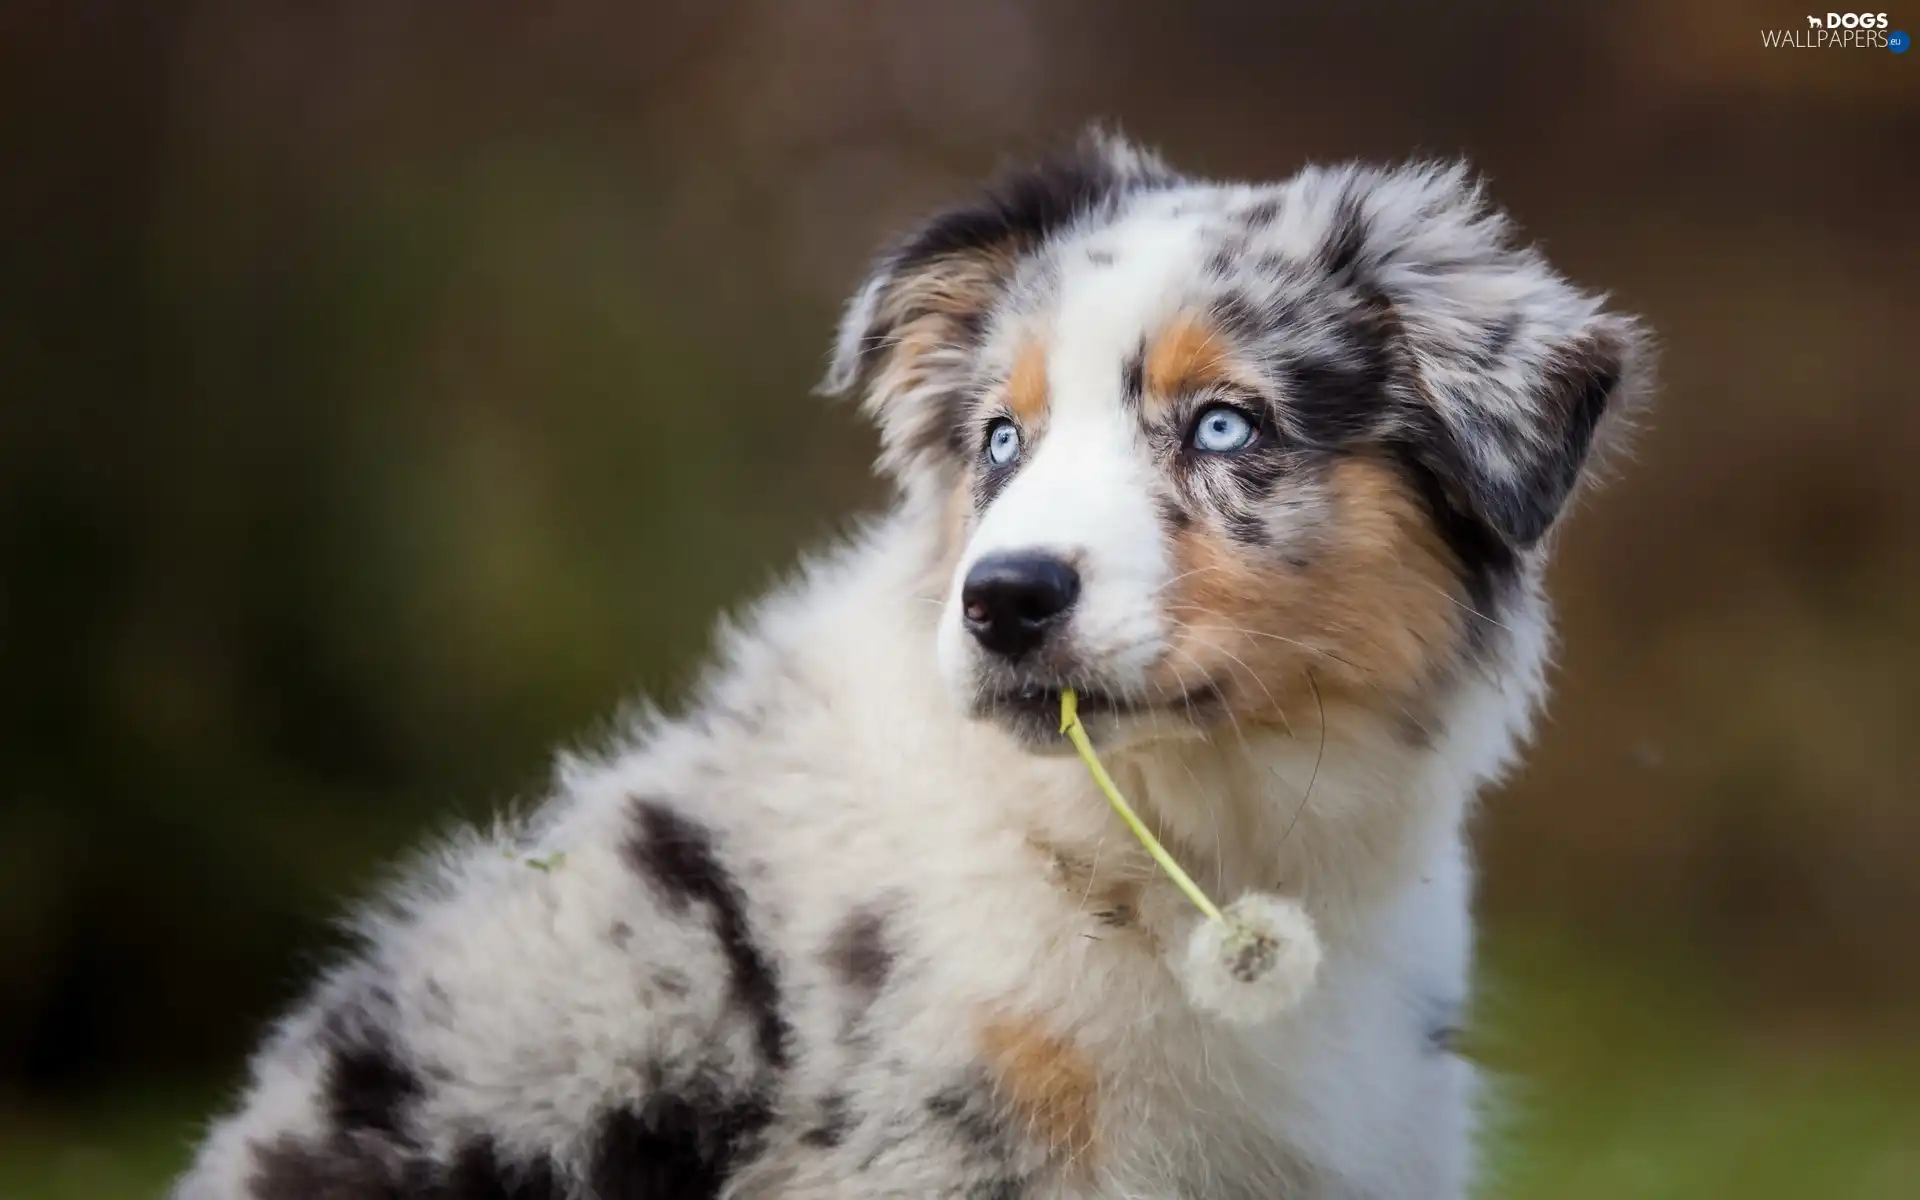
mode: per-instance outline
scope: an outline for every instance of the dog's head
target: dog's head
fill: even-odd
[[[1225,185],[1188,180],[1118,139],[1093,134],[1072,153],[1010,176],[977,203],[937,216],[883,257],[846,312],[825,390],[860,394],[883,434],[882,466],[916,499],[947,512],[950,579],[937,643],[941,667],[969,711],[1052,745],[1061,688],[1073,686],[1108,739],[1287,721],[1333,699],[1419,725],[1435,697],[1475,656],[1497,663],[1508,611],[1531,601],[1542,543],[1583,478],[1602,421],[1635,393],[1642,346],[1635,325],[1561,279],[1490,210],[1462,167],[1310,168],[1276,186]]]

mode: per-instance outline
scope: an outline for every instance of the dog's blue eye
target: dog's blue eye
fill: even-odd
[[[1216,406],[1203,411],[1194,427],[1191,442],[1195,449],[1212,453],[1226,453],[1243,449],[1253,441],[1256,433],[1255,425],[1245,414],[1234,408],[1226,406]]]
[[[1011,420],[1000,418],[990,425],[987,438],[987,455],[990,462],[997,466],[1007,465],[1018,457],[1021,446],[1021,437],[1018,429]]]

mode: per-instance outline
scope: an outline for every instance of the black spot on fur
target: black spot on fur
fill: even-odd
[[[1389,391],[1398,358],[1398,319],[1389,301],[1378,293],[1363,292],[1339,320],[1334,343],[1285,362],[1282,368],[1287,382],[1286,407],[1304,437],[1314,445],[1334,450],[1370,437],[1380,429],[1391,399]]]
[[[1594,432],[1620,379],[1620,368],[1615,362],[1577,357],[1562,357],[1549,369],[1542,412],[1553,438],[1545,450],[1535,450],[1515,484],[1509,489],[1494,488],[1488,497],[1491,519],[1520,546],[1530,546],[1547,532],[1576,484],[1590,450]]]
[[[609,940],[619,949],[626,949],[630,943],[633,935],[632,927],[624,921],[615,921],[609,928]]]
[[[1247,251],[1245,241],[1238,239],[1230,239],[1212,252],[1203,264],[1203,271],[1216,278],[1226,278],[1232,274],[1236,265]]]
[[[826,1149],[841,1146],[854,1123],[848,1097],[844,1093],[834,1092],[822,1096],[819,1101],[819,1117],[817,1123],[801,1136],[802,1143],[817,1148]]]
[[[1464,1031],[1462,1019],[1463,1004],[1457,999],[1436,996],[1429,1005],[1430,1012],[1423,1030],[1424,1041],[1428,1050],[1435,1055],[1451,1054],[1457,1050]]]
[[[1463,500],[1455,497],[1454,491],[1426,461],[1428,455],[1411,446],[1395,446],[1393,457],[1434,522],[1442,540],[1455,559],[1467,596],[1467,642],[1470,649],[1483,649],[1498,626],[1498,610],[1506,590],[1518,571],[1517,553]],[[1446,435],[1430,433],[1426,437],[1442,437]]]
[[[1111,251],[1102,249],[1087,251],[1087,258],[1090,264],[1100,267],[1111,267],[1115,261],[1115,256]]]
[[[1478,340],[1473,349],[1472,362],[1480,370],[1492,370],[1499,366],[1502,358],[1516,339],[1522,321],[1518,314],[1508,314],[1489,327]]]
[[[1337,277],[1352,271],[1359,263],[1366,247],[1368,228],[1364,213],[1358,200],[1350,194],[1340,199],[1320,251],[1320,263],[1329,275]]]
[[[674,1094],[657,1094],[638,1109],[619,1109],[607,1116],[597,1134],[588,1179],[598,1200],[716,1200],[732,1172],[744,1161],[771,1118],[766,1105],[752,1100],[698,1105]]]
[[[246,1185],[247,1195],[258,1200],[360,1200],[403,1196],[395,1164],[374,1153],[360,1151],[351,1143],[329,1150],[308,1145],[288,1136],[249,1147],[254,1164]]]
[[[869,1000],[882,989],[893,967],[894,955],[887,942],[885,917],[872,908],[862,907],[849,914],[834,931],[825,951],[825,961],[840,981]]]
[[[1027,250],[1125,192],[1170,185],[1172,176],[1161,173],[1124,174],[1098,143],[1088,137],[1065,151],[1045,156],[1035,164],[1001,176],[976,203],[953,210],[933,220],[906,243],[896,257],[896,269],[907,269],[945,256],[1003,246]]]
[[[950,1127],[957,1145],[979,1175],[965,1193],[969,1200],[1014,1200],[1027,1194],[1030,1180],[1023,1178],[1014,1164],[1015,1139],[1004,1112],[996,1106],[991,1085],[982,1077],[944,1089],[927,1100],[926,1113],[937,1123]]]
[[[331,1128],[342,1131],[377,1133],[396,1138],[401,1132],[406,1107],[422,1092],[420,1077],[397,1056],[388,1032],[375,1022],[373,1013],[344,1009],[328,1016],[323,1037],[329,1049],[321,1093]]]
[[[1141,342],[1123,361],[1121,376],[1121,394],[1123,402],[1130,408],[1137,411],[1143,402],[1144,392],[1144,361],[1146,354],[1145,342],[1143,338]]]
[[[1428,1030],[1427,1043],[1430,1051],[1437,1055],[1456,1053],[1462,1030],[1454,1025],[1437,1025]]]
[[[288,1136],[251,1147],[254,1168],[247,1182],[247,1194],[257,1200],[565,1200],[570,1192],[550,1159],[542,1156],[524,1164],[505,1159],[492,1138],[472,1138],[457,1148],[450,1162],[435,1162],[415,1152],[406,1152],[369,1135],[340,1134],[315,1145]]]
[[[1285,367],[1288,384],[1289,408],[1307,441],[1324,449],[1340,449],[1364,438],[1379,425],[1384,377],[1377,363],[1344,355],[1310,357],[1290,360]]]
[[[1189,528],[1193,521],[1192,514],[1177,500],[1168,496],[1160,496],[1156,502],[1160,518],[1170,531],[1178,532]]]
[[[1293,314],[1238,292],[1215,297],[1210,303],[1209,312],[1214,321],[1227,336],[1243,345],[1255,344],[1272,329],[1288,321]]]
[[[755,1025],[759,1053],[771,1068],[784,1071],[789,1059],[789,1029],[782,1011],[782,1000],[775,968],[751,935],[744,896],[734,878],[719,861],[709,830],[660,803],[640,800],[636,805],[638,830],[625,849],[632,866],[652,881],[675,911],[685,911],[690,904],[702,904],[710,911],[716,937],[729,963],[734,1000],[748,1013]]]
[[[929,1115],[952,1129],[962,1144],[973,1150],[989,1152],[996,1157],[1006,1152],[1007,1133],[1000,1115],[990,1102],[990,1091],[984,1081],[970,1081],[945,1088],[928,1098],[924,1105]]]
[[[1277,218],[1280,210],[1281,202],[1279,196],[1271,196],[1256,203],[1245,210],[1240,218],[1245,228],[1251,231],[1263,230],[1272,224]]]
[[[492,1138],[482,1137],[469,1140],[457,1152],[450,1172],[442,1187],[432,1193],[434,1200],[566,1200],[568,1190],[549,1159],[543,1156],[525,1165],[514,1164],[504,1159],[496,1142]]]
[[[1236,508],[1227,508],[1222,511],[1221,516],[1229,536],[1241,544],[1255,547],[1264,545],[1268,538],[1267,526],[1258,513]]]

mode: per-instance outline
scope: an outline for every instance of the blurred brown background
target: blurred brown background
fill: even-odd
[[[1647,316],[1664,341],[1663,389],[1635,457],[1572,524],[1555,577],[1565,636],[1557,700],[1529,766],[1482,814],[1490,973],[1486,1053],[1524,1083],[1505,1186],[1544,1195],[1920,1195],[1920,538],[1920,423],[1911,355],[1920,320],[1920,54],[1760,48],[1762,28],[1805,29],[1804,6],[1775,2],[1304,5],[1213,0],[752,0],[3,2],[0,14],[0,1140],[0,1194],[148,1195],[268,1017],[331,945],[326,922],[428,829],[531,793],[550,753],[639,692],[669,699],[697,662],[715,609],[747,598],[846,514],[879,501],[865,428],[809,396],[837,304],[880,239],[1014,155],[1108,118],[1200,174],[1278,177],[1309,159],[1467,154],[1562,269]]]

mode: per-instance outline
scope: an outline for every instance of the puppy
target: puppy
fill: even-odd
[[[846,310],[823,390],[856,398],[876,422],[895,504],[723,635],[721,659],[681,718],[644,718],[603,754],[562,757],[549,798],[531,820],[442,846],[360,921],[363,942],[258,1051],[239,1107],[212,1127],[176,1200],[811,1198],[1443,1198],[1464,1196],[1472,1173],[1473,1072],[1448,1049],[1470,981],[1469,870],[1461,826],[1472,796],[1509,764],[1539,705],[1550,630],[1540,585],[1547,544],[1605,432],[1640,396],[1647,354],[1637,325],[1557,276],[1455,166],[1309,168],[1277,185],[1222,184],[1185,177],[1125,141],[1097,134],[926,223],[883,255]],[[1059,733],[1060,692],[1068,686],[1114,775],[1191,873],[1215,895],[1273,892],[1309,916],[1320,952],[1295,1005],[1232,1021],[1196,1004],[1176,961],[1198,918],[1116,820]]]

